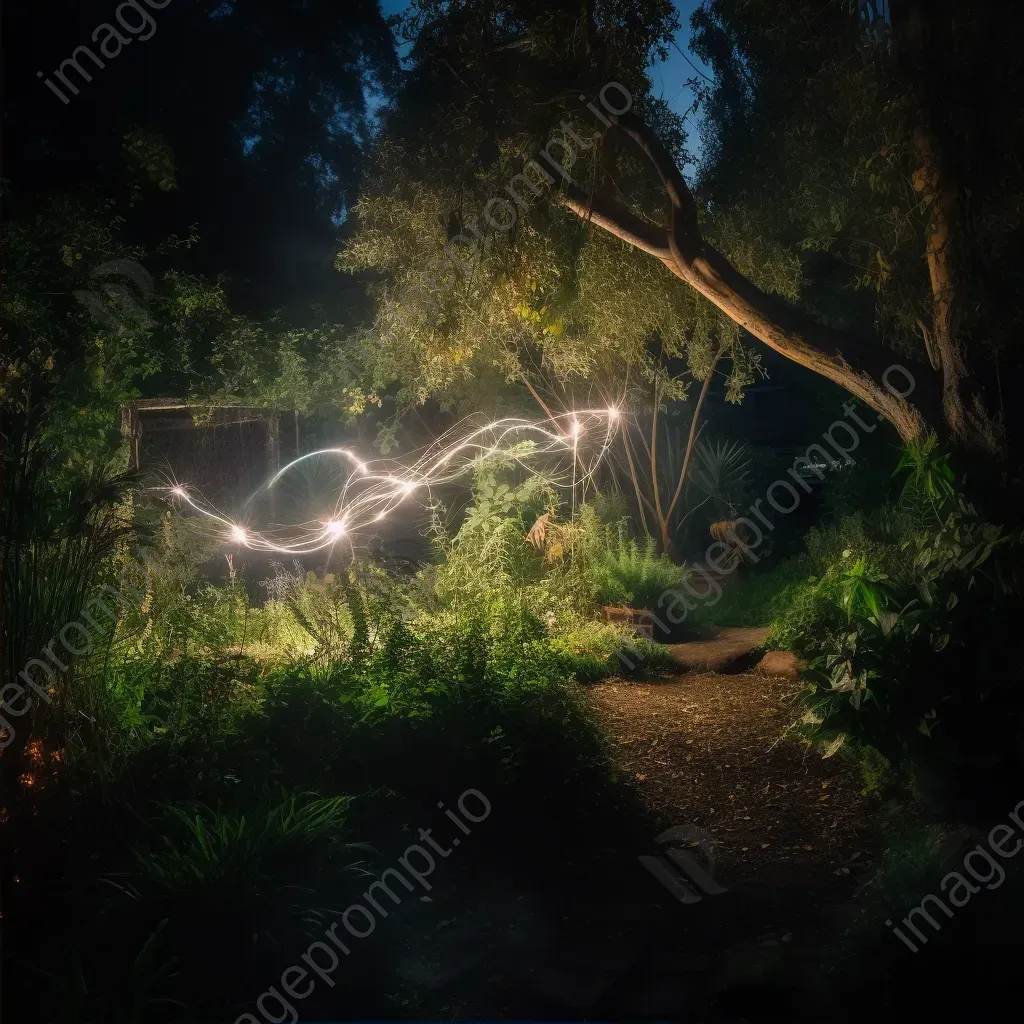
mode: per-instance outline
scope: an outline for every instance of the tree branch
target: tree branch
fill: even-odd
[[[647,222],[618,205],[569,185],[558,198],[578,215],[632,246],[658,258],[673,274],[709,300],[728,317],[779,354],[837,383],[892,423],[906,441],[918,439],[941,420],[941,398],[937,380],[928,367],[914,363],[913,402],[885,386],[883,374],[895,362],[882,346],[865,344],[857,338],[821,325],[757,287],[704,239],[700,230],[697,207],[682,174],[655,133],[634,114],[609,116],[647,155],[660,177],[670,201],[670,225],[667,230]],[[906,388],[902,378],[893,387]]]
[[[574,185],[567,185],[564,191],[559,194],[560,201],[584,220],[592,223],[632,246],[655,257],[675,272],[674,261],[668,242],[666,229],[652,224],[635,215],[619,204],[598,195],[594,195]]]

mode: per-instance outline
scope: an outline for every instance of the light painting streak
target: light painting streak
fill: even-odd
[[[246,503],[270,492],[289,472],[306,460],[320,457],[339,458],[350,466],[331,515],[325,519],[260,531],[226,516],[184,485],[161,488],[193,511],[215,523],[227,541],[244,548],[287,555],[303,555],[322,551],[382,520],[420,491],[429,499],[431,488],[451,483],[471,473],[484,460],[502,455],[524,468],[539,458],[572,458],[573,508],[576,488],[590,481],[610,446],[622,415],[619,409],[613,407],[570,412],[540,421],[511,417],[475,426],[472,418],[464,421],[428,446],[410,467],[389,459],[365,462],[347,448],[328,448],[304,454],[276,472]],[[588,449],[583,439],[592,440]]]

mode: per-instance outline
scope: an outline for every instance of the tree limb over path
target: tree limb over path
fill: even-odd
[[[669,229],[648,222],[615,203],[566,182],[559,200],[582,219],[658,259],[678,278],[688,284],[745,330],[783,356],[835,382],[891,422],[905,441],[915,441],[941,425],[941,387],[924,364],[912,364],[913,392],[901,395],[910,385],[899,373],[888,388],[882,374],[897,361],[882,346],[866,344],[852,335],[826,327],[758,288],[702,237],[695,201],[678,167],[651,128],[631,112],[608,117],[638,144],[656,169],[670,201]]]

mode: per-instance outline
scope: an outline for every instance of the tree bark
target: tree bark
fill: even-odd
[[[662,508],[657,470],[657,456],[656,452],[657,444],[658,420],[660,398],[657,373],[655,373],[651,433],[651,442],[648,448],[649,468],[655,507],[659,526],[660,539],[663,552],[667,555],[671,555],[671,534],[669,528],[668,519]]]
[[[684,456],[677,487],[668,511],[668,517],[670,518],[683,491],[697,436],[701,411],[716,367],[721,354],[716,353],[715,359],[703,384],[693,413]]]
[[[900,360],[879,345],[866,344],[853,335],[827,327],[758,288],[701,236],[697,208],[683,176],[654,132],[633,114],[608,116],[642,148],[659,174],[670,201],[670,223],[667,229],[641,219],[616,203],[567,183],[559,199],[580,217],[661,261],[671,273],[700,293],[745,330],[783,356],[840,385],[894,425],[904,441],[912,442],[943,426],[941,389],[934,373],[924,364]],[[887,369],[901,365],[909,378],[897,371],[889,381]]]
[[[915,0],[902,0],[895,5],[893,21],[897,60],[904,78],[916,122],[913,145],[917,164],[912,175],[913,186],[921,199],[925,219],[924,246],[931,296],[931,328],[922,327],[929,353],[942,375],[942,412],[953,438],[961,447],[999,456],[1004,444],[999,423],[987,410],[983,388],[970,374],[964,344],[958,333],[958,312],[962,299],[962,285],[956,241],[956,228],[960,223],[960,189],[940,143],[936,106],[941,107],[942,84],[935,76],[943,61],[938,59],[934,5],[926,11]]]
[[[630,427],[627,423],[623,429],[621,435],[626,456],[629,473],[637,500],[637,505],[644,534],[650,535],[644,507],[646,503],[650,507],[646,497],[642,492],[640,485],[633,458],[629,432]],[[655,512],[652,507],[652,515]]]

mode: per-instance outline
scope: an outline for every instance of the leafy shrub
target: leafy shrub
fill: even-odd
[[[191,657],[182,657],[172,662],[149,663],[146,681],[146,692],[139,712],[157,735],[166,735],[172,740],[196,738],[210,741],[219,735],[233,732],[241,718],[259,708],[262,698],[261,669],[252,662],[238,657],[210,659]]]
[[[352,703],[365,723],[395,716],[414,719],[430,718],[438,707],[478,699],[482,693],[493,702],[525,697],[533,690],[556,687],[579,676],[589,679],[610,673],[611,665],[591,652],[576,650],[563,638],[549,636],[543,623],[526,608],[512,605],[495,609],[442,612],[407,622],[395,618],[382,625],[374,639],[355,637],[347,658],[334,664],[329,682],[341,699]]]
[[[840,515],[834,522],[812,527],[805,537],[805,542],[812,565],[812,572],[823,577],[854,554],[865,557],[877,572],[883,573],[898,585],[911,585],[913,581],[913,569],[906,557],[906,547],[914,535],[913,524],[903,515],[899,506],[888,505],[869,513],[858,512]]]
[[[355,626],[349,606],[349,590],[346,579],[326,573],[321,581],[312,573],[308,573],[293,582],[286,592],[284,606],[312,642],[310,653],[315,653],[318,658],[330,660],[342,651],[353,636]]]
[[[864,787],[861,791],[862,795],[882,794],[894,783],[894,775],[891,764],[886,757],[873,747],[863,746],[857,751],[858,757],[858,766]]]
[[[133,861],[125,871],[108,873],[104,879],[110,888],[102,912],[116,948],[105,950],[103,969],[134,946],[133,934],[159,945],[157,960],[167,961],[174,953],[188,961],[188,987],[175,986],[175,1000],[187,1000],[190,1019],[209,1019],[202,1007],[223,1005],[238,996],[238,979],[266,972],[284,947],[301,947],[317,934],[331,909],[332,895],[319,889],[327,879],[336,890],[339,876],[355,866],[354,845],[343,841],[351,800],[347,796],[322,797],[312,791],[270,791],[256,803],[213,806],[194,802],[159,804],[155,815],[146,821],[148,836],[132,849]]]
[[[874,747],[897,769],[913,769],[921,795],[939,798],[992,789],[981,781],[984,776],[1010,772],[1024,750],[1019,688],[1023,673],[1013,647],[1013,632],[1022,610],[1017,570],[1019,539],[978,518],[975,508],[954,492],[942,459],[933,453],[939,469],[917,466],[901,500],[879,517],[880,529],[891,529],[894,521],[910,525],[896,557],[891,543],[872,546],[872,536],[866,535],[864,550],[844,549],[811,589],[796,602],[774,632],[773,640],[788,642],[809,663],[805,675],[812,684],[804,726],[829,755],[846,743]],[[835,557],[828,545],[818,545],[818,558]]]
[[[647,537],[639,542],[630,536],[627,521],[623,520],[613,524],[602,523],[592,509],[585,505],[580,512],[579,521],[585,547],[586,572],[591,582],[595,601],[605,605],[627,605],[645,609],[657,609],[659,600],[665,592],[679,587],[686,571],[666,556],[657,552],[655,538]]]
[[[574,658],[573,673],[576,679],[583,682],[592,682],[613,675],[628,675],[666,671],[675,665],[670,648],[621,626],[577,615],[560,622],[553,631],[554,639],[565,646]],[[619,652],[623,653],[628,661],[619,656]]]
[[[432,631],[426,620],[453,613],[482,617],[478,632],[505,639],[524,629],[530,634],[516,650],[525,660],[521,672],[590,680],[622,671],[615,653],[631,635],[628,629],[593,621],[598,604],[629,604],[654,608],[663,592],[679,586],[685,570],[656,552],[651,538],[641,543],[631,539],[624,519],[607,520],[617,509],[608,501],[582,506],[573,522],[556,522],[557,503],[552,488],[540,477],[514,488],[498,481],[495,471],[480,471],[465,522],[453,538],[435,520],[434,529],[442,564],[419,575],[412,603],[419,613],[415,630],[426,636]],[[664,651],[641,639],[648,667],[662,667],[668,658]]]
[[[514,595],[538,608],[549,597],[547,581],[548,568],[540,551],[527,540],[527,532],[543,510],[553,511],[556,504],[553,490],[543,477],[534,475],[517,485],[499,479],[505,461],[493,459],[481,464],[474,481],[473,502],[466,510],[464,520],[454,537],[450,534],[436,510],[432,523],[433,539],[440,563],[429,577],[430,596],[427,607],[459,607],[503,601]]]
[[[737,507],[741,503],[751,464],[751,448],[746,442],[722,438],[713,442],[703,438],[694,446],[693,463],[687,483],[687,489],[703,496],[699,503],[691,498],[691,504],[699,507],[707,505],[706,512],[710,515],[709,522],[735,516]]]
[[[873,925],[882,917],[891,915],[894,909],[919,903],[922,893],[930,891],[936,878],[941,878],[945,871],[942,866],[949,861],[951,851],[955,851],[962,836],[941,824],[903,826],[897,829],[890,839],[876,867],[858,893],[858,901],[863,912],[870,909]]]

